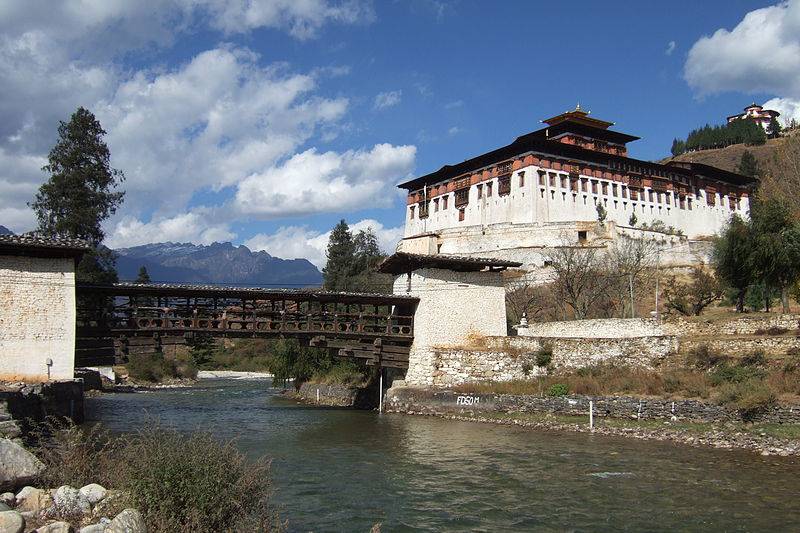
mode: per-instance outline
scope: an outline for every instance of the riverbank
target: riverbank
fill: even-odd
[[[619,397],[615,398],[566,397],[556,398],[463,394],[452,391],[396,387],[388,390],[385,403],[387,412],[431,416],[456,420],[520,426],[540,430],[620,436],[643,440],[654,440],[725,449],[743,449],[765,455],[800,456],[800,424],[767,417],[758,422],[746,423],[736,419],[735,413],[729,413],[719,407],[692,401],[672,402],[655,400],[650,407],[644,399]],[[783,414],[791,419],[800,414],[800,408],[783,407]],[[593,429],[589,427],[589,400],[595,405]]]
[[[270,379],[274,377],[272,373],[264,372],[236,371],[222,370],[199,370],[197,376],[197,380],[210,379],[242,379],[249,380]]]

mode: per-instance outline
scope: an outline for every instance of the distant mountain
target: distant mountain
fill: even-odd
[[[322,277],[320,271],[306,259],[280,259],[262,251],[254,252],[243,246],[235,246],[228,242],[205,245],[166,242],[149,244],[114,250],[118,254],[117,269],[121,280],[135,280],[141,266],[145,266],[153,282],[174,283],[206,283],[276,287],[300,287],[321,285]]]
[[[0,226],[0,235],[14,235],[14,233],[12,231],[5,227],[1,225]]]

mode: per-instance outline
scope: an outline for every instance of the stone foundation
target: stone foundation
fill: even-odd
[[[83,392],[83,384],[79,381],[61,381],[30,385],[16,385],[6,386],[0,389],[0,437],[15,438],[25,435],[31,428],[31,424],[39,423],[51,416],[68,418],[77,423],[83,422],[84,415]]]
[[[482,412],[550,414],[559,415],[586,416],[588,421],[589,401],[594,401],[594,416],[601,417],[652,420],[677,420],[696,422],[719,423],[742,420],[739,413],[714,404],[693,400],[644,399],[632,397],[603,397],[575,396],[555,397],[460,393],[449,390],[439,390],[408,387],[393,387],[387,391],[385,403],[387,412],[437,415]],[[755,419],[762,422],[800,424],[800,406],[786,406],[778,405],[767,410]]]

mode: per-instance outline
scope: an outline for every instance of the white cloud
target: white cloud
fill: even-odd
[[[800,123],[800,100],[788,98],[773,98],[764,103],[763,106],[767,109],[772,109],[780,112],[781,114],[778,118],[782,125],[787,126],[793,118],[798,123]]]
[[[374,109],[383,109],[395,106],[401,102],[402,93],[401,89],[396,91],[382,92],[375,96],[373,106]]]
[[[749,12],[733,30],[719,29],[713,35],[702,37],[690,49],[684,69],[684,77],[691,87],[701,94],[725,91],[764,92],[786,96],[800,97],[800,0],[791,0]]]
[[[166,218],[156,219],[145,223],[131,216],[127,216],[118,221],[106,239],[105,244],[112,248],[120,248],[134,246],[154,242],[192,242],[198,244],[210,244],[214,242],[230,241],[236,237],[235,233],[231,232],[228,223],[213,222],[213,217],[206,216],[202,209]]]
[[[674,51],[676,47],[676,42],[674,41],[670,41],[667,45],[667,47],[665,51],[665,55],[670,56]]]
[[[112,97],[96,105],[97,117],[109,131],[108,140],[113,156],[113,163],[126,172],[126,209],[155,209],[165,217],[183,211],[192,194],[204,189],[216,190],[237,184],[248,176],[263,172],[308,140],[320,125],[335,123],[346,111],[348,104],[345,98],[327,99],[311,95],[316,86],[316,80],[308,75],[285,73],[281,66],[260,67],[257,55],[245,49],[223,47],[201,53],[184,66],[169,72],[139,72],[118,87]]]
[[[234,203],[239,213],[264,218],[276,218],[284,216],[326,212],[346,212],[371,207],[389,207],[396,193],[394,187],[395,181],[408,175],[414,167],[416,148],[410,145],[398,146],[387,144],[377,144],[370,150],[349,150],[343,153],[329,152],[320,153],[315,149],[310,149],[293,156],[283,164],[249,176],[239,184]]]
[[[461,100],[456,100],[446,103],[444,106],[444,108],[449,110],[452,109],[463,107],[465,101]]]
[[[462,132],[463,130],[462,128],[455,126],[454,126],[448,129],[448,135],[453,136],[458,134]]]
[[[244,243],[248,248],[258,251],[262,250],[274,256],[289,259],[302,257],[307,259],[321,269],[325,266],[327,245],[331,231],[321,232],[302,226],[285,226],[270,234],[258,234]],[[403,227],[387,228],[374,219],[365,219],[350,225],[351,231],[356,232],[363,229],[371,228],[378,239],[382,252],[393,253],[397,244],[403,235]]]

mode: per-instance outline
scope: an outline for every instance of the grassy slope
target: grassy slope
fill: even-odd
[[[664,163],[675,160],[679,161],[701,163],[734,172],[741,159],[742,153],[746,150],[750,151],[757,158],[760,167],[765,168],[771,164],[776,149],[786,140],[782,138],[776,139],[769,139],[766,144],[758,146],[749,146],[742,144],[733,145],[724,148],[691,152],[680,155],[676,157],[668,157],[660,162]]]

